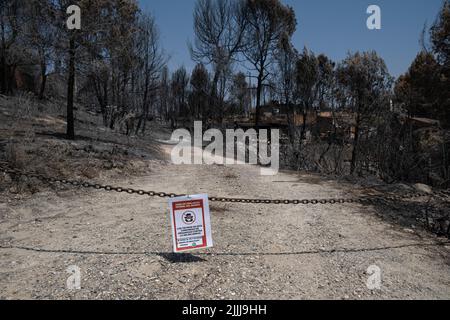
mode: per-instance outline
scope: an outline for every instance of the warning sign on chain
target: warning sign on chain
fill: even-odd
[[[195,195],[191,196],[174,198],[169,200],[172,226],[174,252],[183,252],[191,250],[202,249],[212,247],[213,243],[211,233],[211,226],[208,199],[208,195]]]

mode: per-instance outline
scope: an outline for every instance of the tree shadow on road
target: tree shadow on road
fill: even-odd
[[[205,262],[206,260],[194,255],[187,253],[160,253],[159,255],[166,260],[171,263],[194,263]]]
[[[426,199],[421,201],[404,200],[402,201],[384,201],[373,204],[378,216],[389,223],[399,225],[399,226],[407,229],[412,228],[424,229],[437,235],[450,238],[450,218],[449,203],[435,199]]]

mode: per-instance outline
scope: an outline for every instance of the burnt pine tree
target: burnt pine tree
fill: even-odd
[[[195,61],[212,66],[213,72],[210,89],[210,105],[219,109],[223,109],[223,101],[220,96],[219,92],[219,83],[222,77],[226,76],[226,73],[230,66],[236,59],[238,55],[244,48],[243,38],[247,27],[246,8],[246,2],[241,0],[198,0],[194,12],[194,26],[195,38],[194,45],[190,45],[190,49],[192,57]]]
[[[355,115],[353,146],[350,169],[350,173],[354,174],[357,168],[360,145],[360,139],[364,129],[369,129],[374,122],[374,117],[385,110],[386,106],[389,106],[390,93],[392,85],[392,78],[389,73],[385,61],[374,52],[367,52],[351,54],[338,66],[337,75],[341,88],[347,99],[348,106]]]
[[[318,95],[319,73],[319,64],[318,60],[314,54],[305,48],[296,63],[296,86],[297,96],[301,107],[303,118],[303,123],[301,133],[301,140],[307,139],[306,138],[307,115],[312,109]]]
[[[245,36],[244,37],[245,49],[243,53],[251,67],[251,69],[257,73],[256,111],[255,126],[259,127],[262,90],[264,82],[270,75],[269,68],[274,61],[274,54],[277,50],[279,44],[282,39],[291,37],[296,29],[296,19],[294,10],[291,7],[283,5],[279,0],[247,0],[246,3],[247,8],[246,13],[247,20]]]
[[[450,128],[450,48],[450,0],[445,0],[438,17],[431,29],[431,38],[433,50],[441,67],[440,78],[440,89],[438,98],[439,104],[438,117],[443,120],[443,125]]]

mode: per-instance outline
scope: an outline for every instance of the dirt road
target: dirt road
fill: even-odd
[[[373,207],[354,204],[315,206],[212,204],[211,209],[215,247],[207,252],[200,252],[189,255],[173,255],[167,201],[123,194],[68,189],[64,191],[39,193],[27,201],[0,203],[0,246],[15,248],[0,249],[0,298],[41,299],[67,298],[76,299],[96,298],[107,299],[378,299],[450,299],[450,246],[433,245],[442,239],[391,224],[376,215]],[[353,191],[351,187],[318,177],[287,172],[271,177],[259,176],[259,168],[251,166],[179,166],[154,164],[150,175],[138,179],[117,181],[122,185],[145,189],[181,193],[207,193],[213,196],[285,198],[312,198],[344,196]],[[70,291],[66,287],[67,267],[77,265],[81,271],[81,290]],[[366,285],[368,279],[367,268],[372,265],[378,266],[382,273],[381,290],[369,290]]]

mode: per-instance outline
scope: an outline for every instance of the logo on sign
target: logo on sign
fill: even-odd
[[[186,211],[188,212],[184,212],[182,218],[184,223],[188,225],[192,224],[196,221],[196,217],[194,212],[190,211]]]

